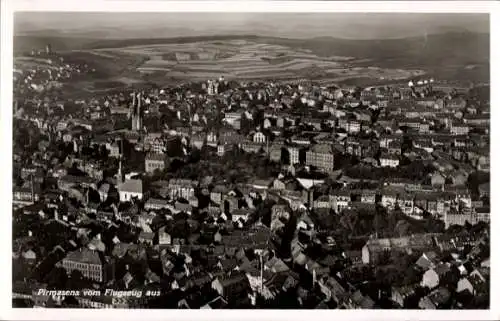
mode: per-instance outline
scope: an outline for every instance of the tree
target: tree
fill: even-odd
[[[315,218],[315,220],[321,229],[330,230],[335,230],[335,226],[336,228],[338,224],[338,216],[332,208],[331,210],[325,211],[315,211],[310,214]]]
[[[454,225],[450,225],[446,230],[445,233],[451,235],[459,234],[465,231],[465,227],[461,225],[453,224]]]
[[[481,221],[476,224],[472,226],[469,230],[470,233],[474,235],[478,235],[485,231],[488,231],[489,227],[489,224],[485,222]]]
[[[156,215],[153,219],[152,221],[151,228],[154,232],[155,231],[159,230],[162,226],[166,225],[167,221],[165,215]]]
[[[411,295],[407,298],[406,299],[404,303],[404,308],[409,309],[419,309],[418,305],[421,298],[425,296],[429,292],[428,288],[426,288],[418,286],[415,290],[414,294]]]
[[[452,268],[441,277],[439,281],[440,285],[446,288],[453,294],[456,290],[458,281],[460,280],[460,274],[457,268]]]
[[[382,235],[383,234],[382,232],[386,226],[386,223],[384,217],[378,212],[376,212],[374,217],[373,224],[374,231],[378,234]]]
[[[474,195],[479,195],[479,185],[486,183],[490,181],[490,178],[489,173],[479,172],[481,171],[477,171],[470,174],[467,180],[467,186],[469,190]]]
[[[402,285],[409,285],[418,284],[422,279],[422,273],[418,270],[416,268],[410,267],[411,268],[407,268],[405,274],[404,272],[404,277],[402,281]]]
[[[382,265],[388,265],[391,261],[391,255],[389,251],[383,251],[379,259],[379,264]]]
[[[273,205],[274,207],[275,203],[275,202],[269,199],[267,199],[260,203],[257,207],[256,213],[257,212],[262,223],[267,226],[270,226],[271,222],[271,210]]]
[[[340,224],[346,229],[350,232],[354,232],[354,229],[358,220],[357,213],[353,211],[347,211],[349,212],[343,214],[340,220]]]
[[[189,237],[191,233],[189,224],[188,224],[186,220],[176,220],[172,232],[172,237],[175,238],[185,238]]]
[[[46,276],[45,280],[49,288],[54,289],[63,289],[66,285],[68,279],[67,274],[65,269],[61,267],[56,267]]]
[[[66,296],[63,302],[63,307],[72,308],[76,308],[80,307],[80,306],[77,300],[74,296]]]
[[[397,269],[393,267],[390,267],[386,268],[380,268],[376,270],[375,276],[377,281],[375,282],[377,283],[383,288],[390,288],[396,281],[399,277],[399,273]]]
[[[32,271],[32,268],[22,257],[15,259],[12,260],[12,278],[13,282],[16,281],[23,281],[26,277],[30,275]]]
[[[394,233],[399,237],[401,237],[409,234],[410,230],[411,230],[411,226],[409,222],[405,220],[399,220],[396,225],[394,229]]]
[[[40,216],[36,215],[24,215],[20,212],[16,212],[13,216],[13,239],[26,236],[30,230],[34,233],[41,225]]]
[[[83,274],[78,270],[77,271],[76,269],[71,271],[70,276],[68,280],[69,286],[72,289],[81,289],[85,287],[85,282]]]

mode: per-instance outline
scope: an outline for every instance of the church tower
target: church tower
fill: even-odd
[[[132,104],[130,107],[130,111],[129,111],[131,122],[131,130],[135,131],[139,131],[142,129],[143,125],[142,116],[143,118],[142,103],[142,98],[140,93],[136,94],[134,91],[133,95]]]

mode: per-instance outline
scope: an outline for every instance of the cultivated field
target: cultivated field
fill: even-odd
[[[306,49],[293,48],[282,45],[259,43],[246,40],[227,40],[225,41],[209,41],[174,44],[163,44],[132,46],[117,48],[105,48],[92,50],[93,54],[103,57],[119,57],[125,55],[144,59],[144,62],[135,67],[137,71],[144,75],[151,75],[182,79],[197,80],[203,80],[223,76],[227,79],[254,80],[261,79],[288,79],[310,77],[340,81],[356,78],[368,78],[390,80],[404,79],[423,74],[420,70],[386,69],[375,67],[358,67],[356,57],[328,56],[319,56]]]

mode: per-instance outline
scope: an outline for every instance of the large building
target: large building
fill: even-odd
[[[183,198],[187,200],[194,196],[195,191],[194,187],[199,183],[188,179],[170,179],[168,188],[169,190],[169,195],[171,199]]]
[[[130,201],[135,198],[139,199],[143,199],[144,194],[143,193],[143,189],[142,180],[138,179],[128,179],[118,185],[119,197],[121,202],[125,202]]]
[[[454,122],[453,121],[450,127],[450,133],[454,135],[467,135],[469,132],[469,126],[465,124]]]
[[[145,161],[145,171],[148,173],[152,173],[156,170],[164,171],[165,167],[165,156],[162,154],[153,154],[151,153],[146,156]]]
[[[146,146],[146,150],[147,150],[151,153],[161,154],[165,154],[167,149],[167,140],[164,138],[162,133],[148,133],[144,138],[144,142]]]
[[[313,166],[321,170],[326,171],[332,171],[334,167],[334,156],[333,151],[331,146],[327,145],[318,145],[313,146],[310,150],[306,152],[306,165]]]
[[[256,132],[253,137],[253,142],[257,143],[261,143],[262,144],[266,143],[267,139],[265,135],[262,132],[258,131],[260,132]]]
[[[84,277],[98,282],[105,282],[108,277],[107,272],[109,265],[104,256],[97,251],[93,250],[83,247],[78,250],[71,252],[59,263],[67,272],[69,275],[74,270],[80,271]]]
[[[224,156],[224,155],[233,149],[233,145],[229,144],[222,143],[224,144],[218,144],[217,147],[217,155],[220,157]]]
[[[296,147],[288,147],[289,157],[290,164],[292,164],[292,165],[300,163],[300,149]]]
[[[268,153],[268,155],[271,161],[279,163],[282,159],[282,153],[283,145],[281,144],[274,144],[269,148]]]
[[[149,198],[143,207],[147,210],[158,210],[163,208],[167,208],[169,204],[168,201],[161,199],[153,198]]]
[[[32,183],[27,187],[13,187],[13,206],[17,208],[18,207],[22,207],[27,205],[31,205],[38,201],[40,197],[40,185]]]
[[[385,167],[395,167],[399,166],[399,158],[396,156],[391,154],[385,153],[383,153],[380,157],[380,166]]]
[[[424,251],[433,249],[435,245],[434,237],[439,234],[421,234],[398,238],[369,239],[362,249],[362,260],[363,264],[376,264],[382,261],[385,256],[389,256],[391,252],[406,252],[414,250]]]

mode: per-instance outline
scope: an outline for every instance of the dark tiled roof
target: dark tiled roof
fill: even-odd
[[[85,248],[80,248],[80,249],[69,253],[65,259],[71,261],[82,263],[95,264],[102,264],[102,261],[97,251],[93,251],[89,249]]]

